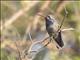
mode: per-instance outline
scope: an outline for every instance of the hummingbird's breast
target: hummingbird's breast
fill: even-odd
[[[51,32],[56,32],[58,29],[59,25],[55,22],[54,23],[52,22],[46,22],[46,29],[47,31],[53,33]]]

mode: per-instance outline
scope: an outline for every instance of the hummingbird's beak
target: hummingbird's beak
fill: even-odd
[[[42,17],[44,18],[46,17],[40,14],[37,14],[37,15]]]

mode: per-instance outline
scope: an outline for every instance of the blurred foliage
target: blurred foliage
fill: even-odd
[[[1,51],[0,56],[1,54],[0,59],[3,60],[15,60],[17,59],[13,56],[15,55],[12,55],[7,52],[3,49],[0,49]]]
[[[27,40],[31,40],[27,38],[30,38],[28,37],[27,37],[29,32],[31,33],[32,37],[34,37],[33,41],[34,40],[38,40],[43,39],[44,36],[45,38],[46,33],[47,33],[45,29],[45,22],[43,17],[36,15],[39,13],[43,15],[44,16],[45,16],[50,13],[47,13],[52,11],[54,13],[52,13],[55,17],[56,18],[58,19],[58,22],[61,22],[64,16],[65,12],[64,11],[64,7],[63,7],[64,5],[68,12],[68,15],[65,20],[62,28],[74,28],[74,31],[64,32],[63,34],[64,42],[66,43],[66,47],[69,47],[66,49],[62,50],[63,52],[63,54],[59,55],[58,51],[53,47],[54,48],[47,47],[51,50],[47,51],[50,53],[47,54],[50,58],[51,59],[47,59],[48,60],[80,60],[80,1],[53,1],[49,2],[45,1],[40,1],[35,4],[31,7],[30,5],[34,3],[34,1],[0,1],[0,13],[1,14],[0,21],[1,28],[2,26],[3,28],[2,32],[0,29],[0,44],[2,45],[6,45],[3,47],[1,46],[0,52],[1,54],[0,58],[2,59],[0,60],[18,60],[18,57],[20,56],[16,56],[17,52],[16,54],[11,54],[17,51],[15,48],[14,43],[14,41],[17,41],[18,42],[18,46],[23,52],[23,46],[25,50],[25,48],[30,46],[31,45]],[[46,59],[44,59],[48,57],[46,55],[47,52],[45,51],[38,53],[34,60],[40,60],[39,58],[43,58],[41,60],[46,60]],[[9,41],[10,39],[13,43],[13,46]],[[8,54],[7,48],[11,48],[10,49]],[[10,22],[12,20],[14,21],[9,24],[8,22]],[[5,24],[8,24],[8,26],[4,27]],[[9,31],[9,30],[13,32],[11,34]],[[29,8],[28,12],[27,10],[26,12],[27,8]],[[25,43],[21,42],[24,40]],[[8,43],[4,42],[6,41],[10,43]],[[7,35],[8,39],[6,37]],[[14,20],[13,18],[14,16]],[[16,17],[17,16],[19,17]],[[25,41],[26,39],[26,42]],[[28,51],[28,48],[27,49]]]

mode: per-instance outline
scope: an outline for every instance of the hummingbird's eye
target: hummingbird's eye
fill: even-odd
[[[49,15],[48,14],[47,19],[51,19],[51,16]]]

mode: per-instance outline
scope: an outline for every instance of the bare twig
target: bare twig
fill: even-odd
[[[65,7],[65,14],[61,23],[57,31],[58,33],[61,28],[66,17],[68,13]]]
[[[15,42],[14,42],[18,52],[19,56],[19,60],[22,60],[20,51],[16,42],[16,39]],[[19,38],[20,40],[21,38],[21,37],[17,30],[14,26],[12,26],[16,32]]]
[[[43,42],[49,38],[51,37],[47,37],[40,42]]]
[[[23,37],[23,40],[26,40],[27,36],[27,33],[30,32],[32,25],[33,24],[28,24],[28,26],[26,28],[25,33]]]
[[[72,28],[66,28],[68,29],[64,29],[60,30],[63,32],[66,31],[75,30]]]
[[[65,5],[69,3],[68,1],[62,0],[64,1],[59,1],[57,5],[56,12],[56,14],[58,14],[63,10]]]
[[[29,37],[31,41],[31,43],[33,43],[32,38],[30,32],[29,33]]]
[[[20,51],[16,42],[14,42],[18,52],[19,56],[19,60],[22,60]]]

